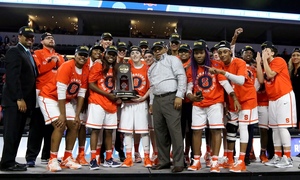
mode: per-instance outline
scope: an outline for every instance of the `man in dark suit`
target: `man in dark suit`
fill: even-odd
[[[26,165],[19,164],[15,160],[27,117],[35,106],[36,98],[35,83],[35,79],[38,73],[36,69],[36,66],[32,57],[29,49],[32,45],[34,41],[34,32],[32,28],[24,26],[25,27],[20,28],[18,38],[19,42],[17,45],[12,47],[7,51],[5,60],[6,78],[3,88],[3,94],[2,105],[4,108],[4,120],[3,118],[4,131],[3,135],[4,143],[1,164],[1,171],[26,171],[27,169]]]

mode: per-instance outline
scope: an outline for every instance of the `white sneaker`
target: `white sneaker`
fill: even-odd
[[[273,158],[269,161],[265,163],[265,165],[270,166],[274,166],[279,163],[279,162],[281,158],[279,157],[275,154],[274,154]]]
[[[279,162],[275,165],[275,167],[280,168],[289,168],[293,167],[293,163],[291,159],[292,158],[288,158],[286,157],[288,156],[284,155],[283,156]]]
[[[80,169],[82,166],[80,164],[76,163],[76,162],[70,155],[68,158],[63,161],[62,160],[61,166],[63,166],[67,168],[74,169]]]
[[[62,171],[60,170],[62,170],[58,161],[57,158],[54,158],[52,159],[48,162],[47,169],[52,172]]]

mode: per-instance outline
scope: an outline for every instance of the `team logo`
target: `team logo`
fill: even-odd
[[[204,89],[207,89],[211,87],[213,83],[212,77],[208,76],[204,76],[206,75],[199,77],[198,82],[198,86]]]
[[[109,89],[113,89],[114,86],[113,81],[113,77],[111,76],[107,76],[105,79],[104,83],[107,88]]]
[[[73,95],[77,94],[80,88],[80,84],[77,82],[72,82],[68,85],[67,92],[68,94]]]
[[[134,87],[135,89],[140,87],[142,84],[142,79],[139,77],[133,77],[133,81]]]

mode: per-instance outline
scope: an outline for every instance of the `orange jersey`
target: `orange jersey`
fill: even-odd
[[[148,71],[148,66],[144,64],[143,65],[141,68],[135,68],[133,64],[131,66],[132,79],[133,79],[134,90],[136,90],[139,96],[144,96],[146,94],[149,89],[149,82],[147,73]]]
[[[245,81],[243,85],[239,85],[231,81],[230,81],[236,95],[242,107],[242,110],[255,108],[257,105],[257,101],[256,90],[254,86],[255,80],[256,79],[251,77],[251,76],[255,76],[250,72],[252,71],[247,71],[246,62],[241,59],[237,58],[233,58],[230,64],[228,65],[223,64],[223,69],[228,72],[232,74],[245,77]],[[230,111],[234,111],[234,105],[233,100],[230,95],[229,98],[229,109]]]
[[[269,80],[265,80],[265,86],[267,94],[268,94],[269,100],[273,101],[292,91],[292,87],[289,73],[287,65],[285,61],[285,60],[280,57],[275,57],[269,64],[270,67],[272,71],[274,71],[277,73],[276,76]]]
[[[205,72],[205,68],[201,66],[198,66],[197,74],[196,79],[194,83],[193,92],[195,93],[202,90],[202,94],[204,98],[201,102],[193,102],[194,107],[195,106],[202,107],[207,107],[217,103],[224,102],[224,90],[222,86],[221,86],[219,82],[223,80],[227,80],[227,79],[224,75],[218,74],[210,74],[208,71],[206,75]],[[190,66],[187,72],[187,81],[188,83],[193,82],[192,73],[192,69]]]
[[[268,106],[269,104],[269,100],[268,96],[266,92],[265,86],[264,84],[262,85],[261,86],[257,92],[257,98],[258,106]]]
[[[63,63],[58,69],[56,76],[52,78],[52,80],[44,86],[43,85],[42,89],[40,93],[40,96],[47,98],[53,99],[54,100],[58,100],[57,87],[57,82],[67,85],[66,98],[66,102],[70,102],[70,100],[76,98],[80,88],[87,89],[87,82],[89,71],[88,67],[87,66],[83,66],[81,75],[76,72],[75,61],[74,59],[68,61]]]
[[[113,68],[111,67],[106,75],[103,75],[102,70],[103,72],[103,67],[100,61],[95,61],[90,71],[88,81],[89,83],[96,82],[98,88],[108,93],[109,93],[114,89],[113,76]],[[90,93],[89,98],[89,103],[92,103],[100,105],[104,110],[110,113],[114,113],[117,112],[117,105],[106,97],[106,96],[99,94],[93,90],[89,90]]]
[[[40,89],[52,79],[56,75],[58,67],[60,67],[63,62],[64,62],[64,58],[60,55],[56,53],[54,49],[52,51],[48,50],[50,49],[45,48],[38,50],[34,51],[34,52],[33,56],[39,73],[38,77],[36,79],[36,88],[40,90]],[[56,62],[52,60],[51,59],[52,56],[58,56],[59,60]]]

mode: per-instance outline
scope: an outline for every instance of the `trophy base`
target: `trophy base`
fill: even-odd
[[[123,101],[127,101],[133,98],[137,98],[137,94],[136,91],[128,92],[130,91],[113,91],[113,92],[116,96],[118,98],[122,99]]]

